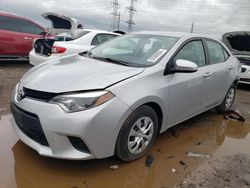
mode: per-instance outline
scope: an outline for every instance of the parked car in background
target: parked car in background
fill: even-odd
[[[242,71],[240,75],[240,83],[249,84],[250,84],[250,32],[244,31],[240,31],[236,32],[232,32],[224,34],[222,39],[224,43],[228,46],[231,51],[239,60],[242,65]]]
[[[112,38],[120,35],[121,34],[105,31],[99,30],[81,29],[77,29],[77,23],[76,19],[62,15],[54,13],[45,13],[41,15],[46,19],[51,21],[51,27],[49,33],[56,36],[52,38],[38,39],[34,41],[34,47],[29,55],[30,64],[37,65],[44,62],[58,57],[76,53],[82,52],[90,49]]]
[[[20,59],[27,59],[30,51],[31,51],[32,47],[33,39],[38,38],[44,38],[45,33],[45,29],[43,27],[36,23],[28,19],[12,14],[8,13],[0,12],[0,60],[15,59],[19,58]]]
[[[38,151],[40,155],[58,158],[80,160],[109,157],[115,154],[124,161],[132,161],[145,155],[149,150],[158,134],[179,123],[210,109],[215,107],[218,112],[224,112],[230,110],[235,98],[237,83],[239,79],[240,64],[223,43],[209,37],[187,33],[176,33],[154,32],[150,31],[124,35],[106,42],[89,51],[55,59],[37,66],[28,71],[16,86],[13,92],[11,106],[13,117],[13,128],[20,139],[29,146]]]

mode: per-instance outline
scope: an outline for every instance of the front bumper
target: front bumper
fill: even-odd
[[[118,135],[121,127],[128,116],[132,111],[126,104],[116,97],[97,107],[84,111],[72,113],[65,113],[58,105],[28,98],[23,98],[20,102],[16,101],[16,91],[14,91],[12,97],[12,103],[19,109],[37,116],[40,122],[41,127],[48,143],[48,145],[39,143],[40,142],[26,134],[17,124],[17,119],[12,118],[13,128],[20,139],[26,144],[37,151],[41,155],[57,158],[65,159],[82,160],[97,158],[103,158],[111,156],[114,154],[116,141]],[[80,138],[85,143],[89,150],[89,152],[83,152],[76,149],[69,140],[69,137],[73,137]]]
[[[250,84],[250,66],[246,65],[242,65],[242,71],[240,75],[240,79],[239,83]]]

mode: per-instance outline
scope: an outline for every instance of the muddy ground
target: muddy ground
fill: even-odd
[[[226,187],[241,188],[250,187],[250,87],[241,85],[237,91],[237,96],[234,108],[240,111],[246,119],[245,123],[225,119],[222,115],[217,115],[213,109],[209,111],[178,125],[159,136],[150,152],[154,159],[151,167],[145,167],[146,157],[130,163],[124,163],[114,157],[100,160],[80,161],[70,161],[53,159],[40,156],[36,152],[25,145],[17,139],[11,127],[9,105],[11,91],[22,75],[31,67],[28,63],[18,62],[0,62],[0,188],[45,188],[110,188],[114,187],[129,188],[150,188],[187,187],[191,188],[198,187],[213,188],[211,187],[222,188]],[[204,158],[188,157],[186,152],[191,152],[201,154],[206,154]],[[110,169],[110,165],[118,165],[119,168],[115,170]]]

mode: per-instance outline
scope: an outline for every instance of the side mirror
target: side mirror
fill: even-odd
[[[187,60],[181,59],[177,59],[179,60],[176,60],[175,64],[175,68],[174,72],[190,73],[195,72],[199,69],[198,68],[197,64],[194,63],[194,62]]]

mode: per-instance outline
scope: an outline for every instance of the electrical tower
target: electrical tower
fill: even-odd
[[[130,3],[129,7],[126,8],[129,10],[129,20],[125,22],[128,24],[128,32],[131,32],[132,30],[132,26],[136,24],[135,23],[133,20],[134,12],[135,14],[136,10],[134,6],[134,3],[138,0],[129,0],[129,4]]]
[[[113,12],[111,13],[113,17],[112,18],[112,27],[113,31],[118,30],[119,30],[120,20],[120,12],[117,11],[120,9],[120,5],[118,0],[113,0],[112,2]]]

